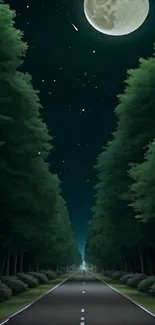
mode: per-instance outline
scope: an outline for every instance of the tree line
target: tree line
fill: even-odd
[[[15,274],[18,272],[37,271],[42,268],[47,269],[49,268],[54,269],[81,263],[81,257],[78,250],[75,236],[72,230],[66,203],[62,195],[61,183],[57,175],[49,171],[48,155],[52,147],[51,143],[52,139],[47,126],[41,116],[41,111],[42,107],[39,98],[39,92],[33,88],[31,75],[21,72],[22,65],[26,56],[28,45],[23,39],[23,33],[19,30],[15,28],[15,21],[16,13],[10,9],[9,5],[1,3],[0,4],[0,271],[1,275],[6,274]]]
[[[105,145],[102,151],[97,158],[95,168],[97,177],[97,181],[94,188],[95,192],[95,203],[92,209],[92,218],[90,222],[87,236],[86,253],[86,258],[88,262],[98,266],[99,269],[120,270],[151,274],[155,273],[155,264],[154,260],[155,252],[155,58],[153,53],[152,57],[145,59],[140,58],[138,68],[128,70],[123,93],[118,95],[118,103],[115,109],[117,121],[115,130],[112,135],[112,139]]]

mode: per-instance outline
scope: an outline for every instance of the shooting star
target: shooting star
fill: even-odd
[[[73,27],[77,32],[78,30],[78,28],[72,23],[71,23]]]

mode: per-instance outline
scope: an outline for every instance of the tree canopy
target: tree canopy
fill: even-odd
[[[92,210],[93,214],[92,219],[89,225],[86,249],[86,257],[88,261],[97,265],[102,268],[124,269],[138,271],[138,270],[150,272],[155,268],[152,257],[155,251],[154,224],[154,178],[153,169],[155,162],[154,147],[155,129],[154,125],[155,117],[155,99],[154,95],[155,85],[155,58],[153,56],[147,59],[140,59],[138,68],[128,70],[124,92],[118,96],[118,104],[115,109],[117,123],[112,140],[108,142],[99,156],[95,167],[97,175],[97,183],[95,187],[95,205]]]
[[[82,261],[76,243],[75,236],[72,230],[66,203],[62,196],[61,185],[59,178],[49,170],[48,158],[52,145],[52,138],[46,125],[41,116],[41,110],[42,106],[39,99],[39,92],[33,88],[32,82],[32,78],[28,73],[24,73],[19,70],[22,66],[28,46],[23,40],[23,33],[15,28],[14,21],[16,13],[10,9],[8,5],[0,3],[0,116],[0,227],[0,248],[1,274],[16,273],[17,270],[34,270],[39,267],[51,267],[55,268],[74,264],[79,265]]]

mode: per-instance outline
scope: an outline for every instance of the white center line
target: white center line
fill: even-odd
[[[84,317],[81,317],[81,320],[84,320]]]
[[[84,313],[85,309],[81,309],[81,312]]]
[[[85,325],[85,323],[83,322],[81,322],[80,325]]]

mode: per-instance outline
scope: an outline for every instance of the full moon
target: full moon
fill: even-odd
[[[149,0],[84,0],[84,12],[86,17],[88,21],[94,28],[100,32],[108,35],[119,36],[130,34],[140,27],[143,23],[148,15],[149,11]]]

